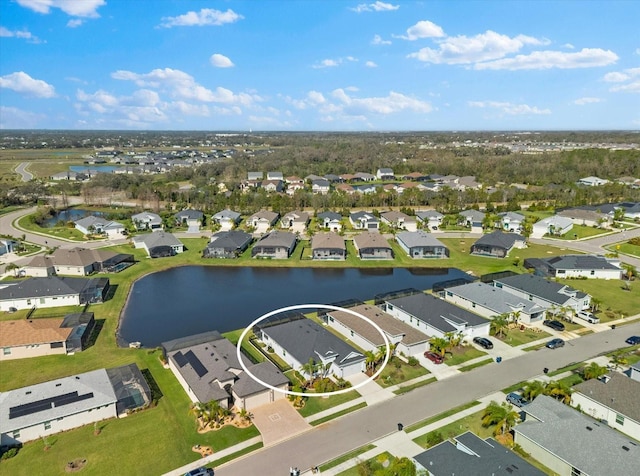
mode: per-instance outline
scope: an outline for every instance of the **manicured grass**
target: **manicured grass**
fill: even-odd
[[[454,408],[439,414],[435,416],[417,423],[405,428],[405,432],[410,433],[414,431],[434,423],[450,416],[468,409],[480,404],[481,402],[477,401],[473,401]]]
[[[523,350],[527,352],[532,351],[538,350],[544,348],[547,342],[545,340],[545,342],[530,346],[531,347],[526,347],[521,350]]]
[[[396,458],[386,451],[366,461],[376,462],[380,463],[384,467],[388,466],[391,462],[395,461]],[[355,466],[339,473],[337,476],[360,476],[363,474],[369,474],[367,473],[362,473],[357,464]]]
[[[405,393],[409,392],[415,389],[429,384],[437,381],[436,377],[432,377],[409,385],[403,386],[392,392],[396,395],[401,395]]]
[[[578,384],[583,382],[584,380],[581,375],[577,373],[573,373],[572,375],[559,379],[558,382],[564,383],[571,387]]]
[[[41,227],[29,220],[28,216],[24,216],[18,220],[18,226],[28,231],[42,235],[46,235],[57,238],[73,241],[85,241],[84,235],[78,230],[72,227],[66,226],[56,226],[48,228]]]
[[[504,337],[501,337],[491,336],[513,347],[543,339],[549,338],[550,334],[546,332],[536,332],[530,328],[526,328],[523,332],[518,329],[509,329]]]
[[[611,320],[612,316],[607,316],[607,311],[611,311],[616,319],[620,318],[620,312],[625,316],[630,316],[640,313],[640,279],[632,282],[630,291],[625,290],[622,281],[618,280],[586,279],[571,279],[569,280],[559,280],[560,283],[566,284],[574,288],[589,294],[603,303],[596,314],[602,321]]]
[[[376,447],[372,444],[368,444],[345,454],[320,466],[319,469],[321,473],[329,469],[339,465],[362,454]]]
[[[11,206],[6,206],[0,209],[0,215],[2,215],[10,213],[14,211],[20,210],[21,209],[25,207],[14,205],[9,205]]]
[[[484,439],[488,437],[492,437],[495,426],[491,426],[486,428],[481,425],[481,416],[484,410],[482,410],[450,423],[434,431],[439,432],[445,440],[455,437],[467,431],[471,431],[480,438]],[[413,441],[420,446],[426,449],[429,446],[427,442],[429,433],[416,437]]]
[[[307,417],[312,415],[339,405],[360,397],[360,394],[354,390],[343,394],[332,395],[328,397],[311,397],[307,398],[304,406],[298,410],[302,417]]]
[[[527,382],[528,381],[523,381],[516,384],[514,384],[508,387],[501,390],[501,392],[505,393],[506,394],[517,391],[521,390]]]
[[[393,356],[376,381],[376,383],[382,387],[386,387],[413,380],[413,379],[427,374],[430,372],[420,365],[410,366],[399,358]]]
[[[467,366],[462,367],[458,369],[461,372],[466,372],[474,369],[488,364],[494,362],[493,358],[489,358],[484,360],[483,360]]]
[[[572,241],[578,239],[588,238],[608,233],[611,231],[609,230],[597,228],[581,225],[574,225],[570,231],[564,235],[560,236],[553,236],[554,239]]]
[[[471,346],[466,347],[459,347],[451,349],[451,351],[447,351],[444,363],[450,366],[458,365],[462,363],[482,356],[487,355],[487,353],[479,350]]]
[[[616,251],[622,254],[630,255],[631,256],[640,257],[640,246],[634,245],[627,242],[623,243],[620,243],[614,246],[608,247],[611,251]]]
[[[244,449],[230,454],[225,457],[216,460],[210,464],[205,466],[215,468],[227,462],[244,455],[248,454],[261,448],[264,446],[262,442],[259,442]]]
[[[582,368],[585,365],[584,362],[579,362],[564,367],[548,373],[548,376],[551,377],[570,371],[572,372]]]
[[[361,402],[361,403],[340,411],[316,420],[313,420],[310,424],[313,426],[317,426],[350,413],[354,411],[358,410],[367,406],[366,402]]]

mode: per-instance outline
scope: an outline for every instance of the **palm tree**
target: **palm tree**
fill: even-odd
[[[310,358],[308,362],[302,365],[301,370],[301,372],[304,376],[305,374],[309,376],[307,380],[308,383],[310,383],[314,380],[317,367],[317,366],[313,358]]]
[[[538,395],[543,394],[545,389],[545,385],[539,381],[535,380],[526,383],[523,389],[522,394],[523,398],[530,402],[534,400]]]
[[[366,369],[372,373],[374,369],[376,364],[376,355],[371,351],[365,351],[364,356],[365,354],[365,359]]]
[[[506,402],[499,404],[493,400],[485,409],[482,416],[482,426],[485,427],[496,425],[496,429],[494,431],[494,436],[499,434],[503,435],[511,430],[511,429],[519,419],[519,415],[518,412],[514,411],[512,406]]]
[[[508,326],[508,322],[507,317],[503,314],[496,316],[492,319],[490,326],[491,333],[497,337],[505,337]]]
[[[571,399],[571,395],[573,391],[570,386],[565,383],[561,381],[551,381],[546,385],[544,394],[552,397],[566,404],[570,403]]]
[[[593,362],[587,366],[582,369],[582,375],[585,380],[588,380],[600,377],[607,374],[608,372],[607,368],[599,365],[595,362]]]
[[[191,405],[189,409],[189,415],[194,416],[197,422],[200,430],[205,427],[203,416],[206,410],[205,406],[206,405],[200,402],[196,402]]]
[[[444,357],[446,348],[448,344],[448,342],[445,338],[433,336],[429,341],[430,345],[430,349],[434,352]]]
[[[593,297],[591,299],[591,308],[593,312],[597,312],[599,308],[599,307],[602,303],[602,301],[600,299]]]
[[[625,350],[618,350],[613,354],[611,358],[611,362],[615,365],[615,370],[618,370],[619,366],[623,365],[627,365],[628,361],[627,356],[627,354]]]

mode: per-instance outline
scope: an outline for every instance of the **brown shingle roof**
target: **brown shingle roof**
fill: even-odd
[[[334,249],[338,249],[345,250],[346,246],[343,237],[336,233],[332,232],[325,233],[319,233],[313,236],[311,242],[311,246],[312,250],[329,248]]]
[[[354,243],[357,249],[374,248],[384,248],[391,249],[391,247],[387,241],[380,233],[370,232],[364,232],[354,237]]]
[[[0,347],[12,347],[33,344],[43,344],[47,343],[65,341],[69,336],[74,328],[59,328],[64,320],[60,318],[50,318],[52,319],[18,320],[4,321],[0,322]]]

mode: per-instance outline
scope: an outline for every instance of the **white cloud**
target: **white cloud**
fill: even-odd
[[[377,34],[376,34],[372,40],[371,43],[373,45],[388,45],[392,44],[392,42],[388,40],[383,40],[381,36]]]
[[[544,51],[536,51],[526,55],[518,55],[514,57],[485,62],[476,64],[474,68],[480,70],[490,69],[493,70],[516,70],[549,69],[555,68],[562,69],[568,69],[598,67],[609,65],[615,63],[619,58],[613,51],[596,48],[584,48],[578,52]]]
[[[58,8],[70,16],[74,16],[88,18],[96,18],[100,16],[97,11],[98,8],[106,4],[105,0],[16,0],[19,5],[41,14],[49,14],[52,8]]]
[[[219,26],[236,22],[244,18],[242,15],[236,13],[230,9],[225,12],[213,9],[202,8],[199,12],[191,11],[175,17],[163,17],[160,27],[170,28],[176,26]]]
[[[411,58],[415,58],[420,61],[439,64],[465,64],[498,59],[518,51],[526,45],[537,45],[544,44],[546,40],[541,40],[530,36],[522,35],[511,37],[489,30],[484,33],[469,37],[462,35],[454,37],[448,37],[440,41],[438,49],[424,48],[407,56]]]
[[[638,48],[635,50],[635,54],[640,55],[640,48]]]
[[[355,7],[350,9],[358,13],[365,12],[370,12],[374,11],[378,12],[383,11],[392,11],[397,10],[401,7],[398,5],[394,5],[380,1],[376,1],[376,2],[368,4],[360,4]]]
[[[4,27],[0,26],[0,37],[14,37],[20,39],[24,39],[31,43],[35,43],[36,44],[41,43],[41,40],[28,31],[26,30],[20,30],[12,31]]]
[[[348,95],[344,89],[337,89],[332,92],[332,97],[338,100],[338,105],[344,114],[360,116],[368,113],[381,114],[386,115],[406,111],[412,111],[416,112],[427,113],[432,111],[432,107],[430,103],[406,96],[402,94],[391,91],[388,96],[384,97],[355,98]]]
[[[620,83],[627,83],[625,84],[620,84],[616,86],[612,86],[608,91],[615,92],[626,92],[635,93],[640,92],[640,67],[636,68],[631,68],[616,72],[611,72],[604,75],[603,79],[605,82]]]
[[[563,45],[564,48],[571,49],[575,49],[575,46],[574,45],[570,43],[567,43]]]
[[[76,28],[80,26],[84,23],[82,19],[70,19],[67,23],[67,27],[72,28]]]
[[[583,97],[577,99],[573,101],[573,104],[578,105],[583,105],[602,102],[602,99],[593,97]]]
[[[45,115],[22,110],[14,107],[0,106],[0,129],[31,129],[36,128],[41,121],[45,119]]]
[[[604,81],[609,82],[623,82],[629,79],[630,77],[629,75],[624,73],[618,72],[611,72],[604,75],[603,79]]]
[[[213,54],[210,58],[210,61],[213,66],[220,68],[229,68],[235,66],[233,62],[227,57],[221,54],[215,53],[217,54]]]
[[[540,109],[537,107],[524,104],[513,104],[508,102],[488,101],[469,101],[468,104],[471,107],[497,109],[504,114],[511,115],[542,115],[551,114],[550,109]]]
[[[313,65],[312,64],[312,68],[317,69],[321,69],[325,68],[336,67],[346,62],[358,62],[357,58],[351,56],[347,56],[347,57],[335,59],[325,59]]]
[[[45,98],[50,98],[55,96],[55,90],[53,86],[42,80],[35,79],[23,72],[15,72],[10,74],[0,77],[0,88],[6,88],[30,96]]]
[[[424,20],[418,22],[414,25],[407,29],[405,36],[396,36],[406,40],[413,41],[424,38],[437,38],[446,36],[442,28],[430,21]]]
[[[369,68],[375,68],[379,66],[374,62],[372,61],[366,61],[365,66]]]
[[[640,79],[637,79],[626,84],[622,84],[617,86],[612,87],[610,90],[612,92],[623,92],[636,93],[640,93]]]

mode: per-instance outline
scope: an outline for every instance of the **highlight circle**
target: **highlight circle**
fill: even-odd
[[[243,331],[238,341],[237,348],[237,357],[243,370],[255,381],[266,387],[278,392],[287,395],[306,397],[326,397],[346,393],[359,388],[372,381],[379,376],[386,366],[390,357],[390,342],[382,329],[367,317],[349,309],[331,305],[319,304],[304,304],[280,308],[263,315],[249,324]],[[261,380],[252,374],[245,365],[242,360],[241,347],[243,340],[254,325],[276,314],[293,310],[306,309],[325,309],[346,312],[362,319],[374,327],[381,335],[385,343],[385,347],[386,351],[384,360],[379,370],[375,372],[372,376],[355,386],[331,392],[311,393],[296,392],[275,387]]]

